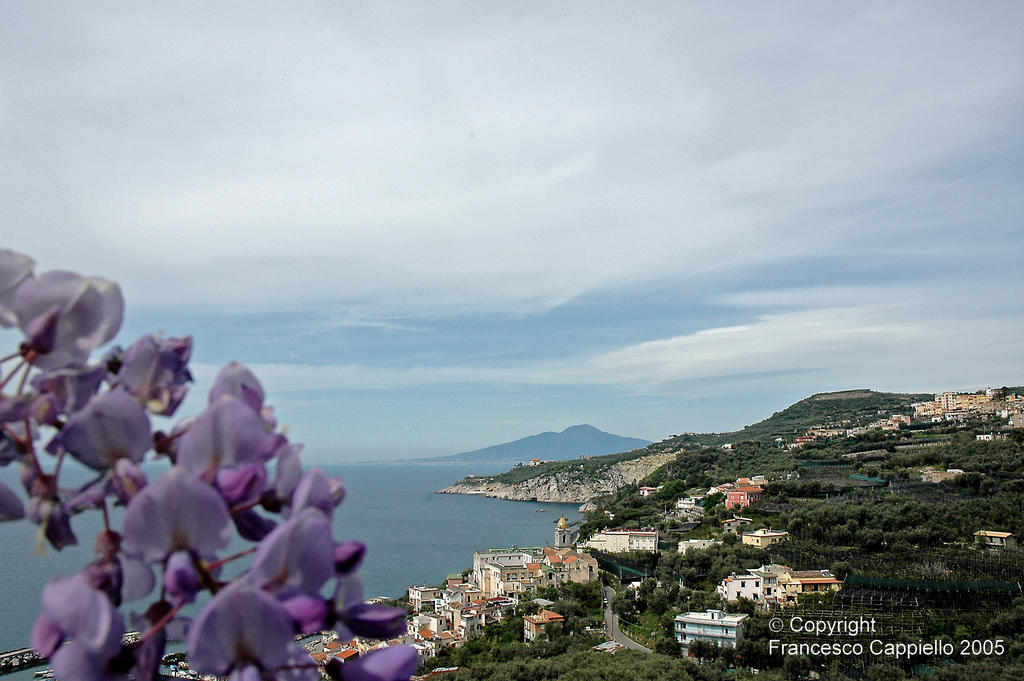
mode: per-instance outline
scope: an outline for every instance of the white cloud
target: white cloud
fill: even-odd
[[[1010,4],[982,14],[966,8],[878,3],[806,13],[684,6],[622,10],[507,12],[387,6],[371,9],[310,5],[305,12],[239,7],[199,13],[173,9],[83,13],[65,20],[22,7],[0,32],[5,68],[0,77],[5,143],[0,179],[7,187],[0,209],[18,229],[11,245],[37,255],[47,250],[57,266],[103,272],[120,280],[138,304],[166,304],[169,289],[180,303],[230,310],[246,304],[287,308],[303,300],[363,305],[381,314],[424,315],[479,311],[528,312],[547,309],[585,293],[682,276],[698,287],[698,277],[824,252],[871,253],[914,246],[922,233],[912,220],[885,219],[914,200],[948,207],[957,179],[991,162],[986,155],[1018,135],[1022,76],[1015,31],[1021,9]],[[962,246],[955,223],[929,223],[930,245]],[[1016,199],[994,191],[973,204],[976,220]],[[966,244],[969,257],[989,248],[979,242]],[[45,51],[26,36],[49,35]]]

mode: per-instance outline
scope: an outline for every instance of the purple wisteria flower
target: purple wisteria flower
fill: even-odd
[[[314,596],[334,574],[333,547],[329,519],[316,508],[308,508],[293,516],[270,532],[260,544],[249,572],[249,578],[255,584],[268,591],[287,590],[297,590]]]
[[[137,556],[150,563],[161,562],[176,551],[189,551],[200,557],[212,556],[230,542],[231,521],[226,504],[215,490],[183,469],[174,467],[154,482],[148,485],[134,496],[127,506],[123,524],[123,549],[130,555]]]
[[[240,399],[258,414],[264,406],[265,394],[262,386],[256,377],[247,367],[236,361],[232,361],[219,372],[209,393],[209,402],[213,403],[223,395],[229,395]]]
[[[265,465],[286,442],[283,435],[267,433],[259,416],[252,408],[240,399],[229,395],[222,395],[209,405],[191,424],[188,430],[182,437],[177,449],[177,464],[196,475],[212,475],[223,467],[243,466],[249,464]]]
[[[17,324],[17,315],[11,308],[11,304],[15,291],[21,283],[32,276],[33,260],[26,256],[7,249],[0,249],[0,327],[9,328]]]
[[[327,671],[331,678],[341,681],[405,681],[415,672],[418,660],[416,651],[412,646],[400,645],[376,651],[348,663],[328,665]]]
[[[72,365],[37,375],[32,384],[43,396],[54,399],[59,413],[69,415],[83,408],[99,389],[107,373],[103,366]]]
[[[96,681],[124,676],[130,668],[130,655],[126,664],[122,649],[122,638],[125,632],[123,617],[113,606],[105,593],[94,586],[86,573],[80,573],[70,578],[54,578],[44,590],[42,597],[43,610],[37,619],[31,635],[31,645],[40,655],[48,656],[55,673],[62,681]]]
[[[32,644],[63,681],[93,681],[134,678],[155,681],[168,637],[186,638],[193,668],[239,681],[315,681],[319,676],[316,664],[294,641],[294,635],[332,628],[342,637],[390,638],[404,632],[404,610],[365,603],[359,572],[367,547],[358,541],[334,542],[331,520],[345,493],[341,483],[315,468],[304,472],[299,456],[302,447],[279,433],[262,384],[246,366],[233,361],[217,374],[204,411],[178,421],[169,432],[152,430],[150,415],[173,416],[185,397],[190,381],[191,337],[167,338],[145,334],[124,350],[113,348],[97,363],[89,364],[92,352],[112,339],[122,324],[123,300],[115,282],[59,271],[35,275],[31,258],[0,248],[0,327],[18,326],[26,339],[0,362],[0,466],[17,462],[27,502],[0,483],[0,522],[27,517],[56,550],[78,542],[70,523],[75,514],[101,508],[104,527],[94,542],[95,559],[78,575],[53,580],[43,592],[43,606],[32,631]],[[409,678],[417,656],[411,648],[395,647],[327,671],[335,678],[390,681]],[[122,644],[125,625],[120,606],[154,593],[151,602],[133,613],[132,626],[144,632],[137,648]],[[71,458],[99,474],[75,490],[61,485],[59,479]],[[148,452],[169,458],[171,467],[148,481],[142,463]],[[194,622],[180,615],[181,608],[196,601],[205,590],[212,596]],[[218,560],[234,533],[258,545]],[[252,556],[250,565],[231,580],[221,578],[224,564]],[[126,505],[119,530],[109,504]]]
[[[113,389],[91,398],[86,406],[72,415],[54,441],[65,449],[80,462],[96,470],[104,471],[110,468],[120,459],[125,458],[136,463],[141,461],[145,452],[152,446],[152,435],[148,416],[140,404],[124,390]]]
[[[313,468],[305,473],[296,486],[292,495],[291,506],[291,512],[296,513],[305,508],[317,508],[329,518],[333,515],[333,511],[344,500],[344,491],[339,480],[329,478],[318,468]]]
[[[96,277],[86,277],[76,273],[61,271],[51,271],[38,276],[24,279],[12,293],[10,308],[16,316],[18,325],[32,342],[42,347],[33,348],[42,354],[34,363],[41,368],[58,368],[77,363],[84,363],[93,350],[111,340],[119,329],[122,321],[124,304],[120,289],[116,283]],[[55,325],[51,340],[48,327],[51,323]]]
[[[287,667],[291,678],[303,681],[315,681],[319,675],[309,656],[294,643],[295,630],[291,616],[278,601],[248,580],[240,579],[221,589],[201,611],[192,624],[188,637],[189,660],[197,672],[225,676],[235,681],[265,679],[266,675]]]
[[[173,414],[187,393],[187,383],[193,379],[187,367],[192,351],[192,337],[159,339],[151,335],[144,335],[129,347],[121,359],[121,365],[117,373],[117,379],[126,390],[140,400],[152,413],[167,416]]]
[[[0,521],[18,520],[25,516],[24,506],[16,494],[0,481]]]

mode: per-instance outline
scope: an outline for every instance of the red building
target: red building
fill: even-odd
[[[763,498],[764,494],[763,488],[754,486],[738,486],[728,492],[725,504],[725,509],[743,508],[759,501]]]

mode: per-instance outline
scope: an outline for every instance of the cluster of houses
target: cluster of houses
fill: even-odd
[[[843,583],[827,570],[812,570],[798,571],[784,565],[770,564],[754,569],[750,569],[744,574],[732,574],[724,579],[715,590],[724,600],[733,602],[743,598],[753,601],[765,608],[796,605],[803,595],[839,590]]]
[[[933,400],[913,404],[915,418],[929,418],[934,421],[961,421],[970,416],[993,416],[997,418],[1010,420],[1009,427],[1022,427],[1022,413],[1024,413],[1024,396],[1013,394],[1000,396],[991,387],[982,392],[972,393],[946,392],[935,394]]]
[[[935,423],[962,423],[970,417],[980,417],[1004,419],[1008,428],[1024,428],[1024,396],[1014,394],[999,396],[998,391],[988,388],[976,393],[945,392],[936,394],[932,400],[912,404],[914,411],[913,416],[898,414],[879,419],[864,426],[849,428],[830,426],[818,426],[808,429],[805,435],[796,437],[788,446],[792,448],[799,447],[820,438],[858,436],[873,430],[896,431],[911,424],[912,420],[929,420]],[[785,438],[776,438],[776,444],[785,444]]]
[[[745,597],[764,608],[795,606],[803,595],[839,590],[843,583],[827,570],[796,571],[784,565],[772,564],[748,570],[746,574],[733,574],[723,580],[715,591],[724,600],[733,602]],[[725,647],[735,647],[742,636],[744,622],[749,616],[745,614],[730,614],[718,609],[710,609],[703,612],[688,612],[677,615],[674,620],[674,634],[685,655],[690,653],[690,649],[695,642],[704,642]]]
[[[403,638],[385,642],[369,641],[357,638],[346,641],[338,640],[337,633],[332,631],[319,633],[311,640],[305,642],[303,646],[318,666],[323,667],[336,658],[344,663],[350,661],[374,650],[404,643]]]
[[[578,537],[578,533],[563,516],[556,525],[554,546],[493,548],[473,553],[473,568],[468,581],[459,574],[450,575],[443,586],[412,586],[408,592],[408,604],[413,613],[407,621],[408,634],[406,638],[419,652],[422,659],[433,657],[441,648],[458,646],[479,635],[487,624],[501,620],[523,599],[536,594],[539,589],[559,586],[568,583],[587,583],[598,579],[598,563],[589,553],[572,548]],[[540,613],[523,617],[524,640],[530,641],[545,635],[545,631],[553,626],[560,626],[564,619],[560,614],[544,609],[552,603],[541,599],[534,599],[541,607]]]
[[[625,553],[634,551],[651,552],[658,552],[659,532],[654,529],[647,528],[638,530],[630,529],[608,529],[596,532],[586,541],[580,544],[580,548],[587,548],[608,553]]]

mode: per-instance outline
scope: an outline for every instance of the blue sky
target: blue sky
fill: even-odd
[[[40,269],[71,269],[120,281],[129,305],[122,343],[147,330],[195,336],[196,393],[204,392],[217,366],[236,358],[256,369],[294,438],[308,442],[309,460],[329,462],[455,453],[583,422],[617,433],[656,440],[682,431],[735,430],[816,391],[853,388],[922,391],[1024,383],[1022,285],[1024,185],[1024,9],[1017,3],[864,3],[719,6],[677,3],[519,4],[514,10],[475,3],[379,3],[363,7],[326,3],[79,7],[9,7],[0,26],[0,214],[3,245],[33,255]]]

